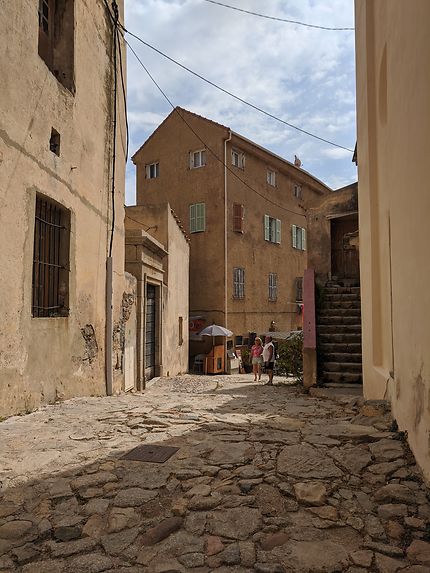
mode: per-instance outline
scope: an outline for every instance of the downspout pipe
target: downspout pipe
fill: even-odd
[[[227,323],[228,309],[228,179],[227,156],[227,143],[231,141],[232,137],[231,129],[228,130],[229,135],[224,141],[224,271],[225,275],[224,280],[224,327],[228,327]]]
[[[106,342],[105,355],[106,379],[106,394],[110,397],[113,393],[113,308],[112,303],[113,281],[113,261],[112,256],[108,256],[106,260],[106,298],[105,302],[106,312],[106,329],[105,338]]]

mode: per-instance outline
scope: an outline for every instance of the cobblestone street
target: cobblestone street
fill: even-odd
[[[0,572],[38,573],[236,572],[357,573],[426,573],[430,572],[429,507],[426,490],[412,457],[382,405],[365,405],[358,395],[316,389],[309,397],[298,387],[283,385],[272,387],[252,383],[252,375],[205,377],[188,376],[159,380],[144,393],[101,398],[79,398],[49,406],[26,416],[11,418],[0,423],[1,452],[0,479]],[[180,450],[163,464],[124,460],[120,457],[141,443],[175,446]]]

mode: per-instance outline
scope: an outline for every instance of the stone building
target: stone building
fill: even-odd
[[[407,2],[400,0],[355,0],[356,29],[357,118],[358,132],[357,146],[362,314],[364,396],[369,399],[389,399],[400,429],[407,431],[409,443],[428,480],[430,480],[430,358],[429,232],[430,195],[427,182],[427,168],[430,151],[430,77],[428,56],[430,45],[428,26],[430,19],[430,3],[426,0]]]
[[[295,329],[301,325],[300,307],[297,303],[301,296],[300,282],[306,263],[306,227],[305,206],[314,198],[330,191],[328,187],[307,172],[220,124],[177,107],[155,131],[133,157],[137,170],[137,205],[144,205],[168,201],[183,222],[190,237],[190,316],[197,317],[200,325],[217,323],[235,332],[237,344],[250,332],[283,331]]]
[[[123,388],[124,348],[115,339],[130,314],[123,304],[130,306],[135,285],[133,279],[124,279],[124,203],[125,128],[122,95],[118,90],[115,186],[112,194],[114,89],[112,21],[102,0],[30,0],[26,2],[9,2],[0,15],[0,102],[0,239],[3,246],[0,255],[0,417],[31,410],[42,404],[73,396],[110,393]],[[112,284],[106,268],[112,268]]]
[[[137,322],[135,387],[140,390],[144,388],[146,381],[156,376],[174,376],[188,371],[188,347],[189,335],[188,331],[189,257],[189,239],[174,211],[167,203],[150,206],[140,206],[126,207],[126,270],[137,279]]]

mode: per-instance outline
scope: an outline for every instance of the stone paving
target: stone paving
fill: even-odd
[[[45,573],[159,573],[189,572],[329,573],[426,573],[430,572],[430,503],[414,460],[382,406],[363,404],[361,397],[318,390],[307,396],[299,387],[280,385],[272,387],[252,383],[250,376],[187,377],[160,380],[144,393],[102,398],[80,398],[46,407],[26,416],[10,418],[0,424],[0,572]],[[176,446],[181,449],[164,464],[121,460],[121,456],[142,442]]]

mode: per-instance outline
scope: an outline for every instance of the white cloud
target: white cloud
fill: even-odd
[[[277,116],[304,129],[353,149],[355,141],[354,33],[321,31],[255,17],[197,0],[126,0],[126,27],[146,41],[215,83]],[[236,131],[290,160],[296,155],[300,156],[306,169],[325,182],[335,181],[335,177],[348,183],[357,177],[349,154],[300,133],[244,105],[203,82],[132,38],[127,38],[151,73],[173,103],[229,126]],[[128,56],[128,76],[129,118],[132,154],[139,147],[172,109],[130,52]],[[353,0],[273,0],[269,4],[257,0],[229,0],[230,4],[249,10],[320,25],[344,27],[353,25]],[[133,168],[129,166],[127,181],[127,202],[132,196]]]

